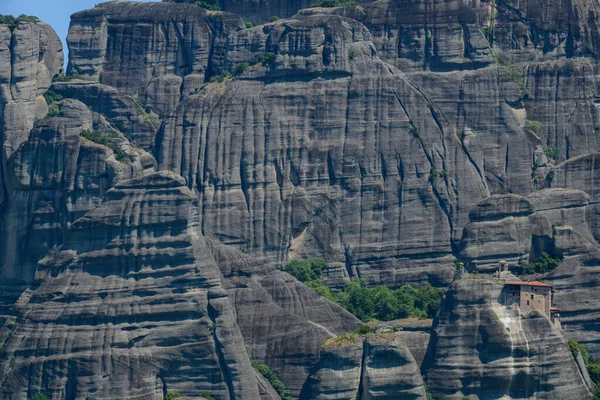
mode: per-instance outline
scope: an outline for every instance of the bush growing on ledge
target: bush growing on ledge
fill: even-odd
[[[533,262],[520,265],[519,267],[515,269],[515,274],[523,274],[528,275],[536,273],[544,273],[549,272],[553,270],[558,267],[560,263],[560,259],[556,258],[552,258],[548,253],[542,252],[540,256],[536,258]]]
[[[63,100],[63,96],[54,92],[55,91],[49,90],[44,94],[44,97],[47,104],[50,105],[56,102],[59,102]]]
[[[265,377],[281,398],[283,400],[292,400],[292,396],[286,388],[284,384],[271,369],[268,365],[259,362],[254,360],[255,361],[251,361],[252,366]]]
[[[541,124],[540,122],[527,120],[526,123],[526,128],[528,129],[537,135],[540,131],[541,129]]]
[[[57,75],[53,78],[53,82],[70,82],[70,81],[78,79],[79,80],[83,80],[86,78],[82,75],[75,74],[73,75],[66,76],[64,75]]]
[[[212,397],[208,391],[204,390],[201,390],[199,394],[200,398],[202,398],[206,400],[215,400],[214,397]]]
[[[312,3],[312,7],[320,7],[324,8],[339,7],[344,7],[358,4],[356,1],[352,0],[320,0],[313,4]]]
[[[34,16],[30,16],[23,14],[16,18],[12,15],[4,15],[0,14],[0,25],[8,25],[10,30],[13,31],[21,22],[32,23],[37,24],[40,20]]]
[[[600,385],[600,359],[596,359],[590,355],[583,345],[574,340],[570,339],[568,341],[569,347],[574,356],[576,357],[577,353],[581,353],[582,358],[590,377],[595,384]],[[600,391],[597,389],[594,393],[594,399],[599,398],[600,400]]]
[[[107,147],[111,149],[115,155],[115,157],[118,161],[122,163],[128,160],[133,161],[134,157],[123,150],[121,148],[119,137],[113,134],[108,135],[104,135],[101,131],[97,130],[92,131],[90,130],[83,130],[80,134],[80,136],[90,141]]]
[[[51,399],[47,396],[41,393],[36,393],[36,394],[28,399],[29,400],[49,400]]]
[[[423,318],[434,318],[438,313],[445,290],[431,287],[416,287],[405,285],[398,289],[392,290],[384,286],[368,287],[363,279],[354,279],[346,283],[342,291],[334,291],[322,284],[321,277],[322,271],[326,264],[323,259],[303,260],[291,260],[285,270],[297,279],[318,292],[322,296],[329,300],[337,303],[363,321],[378,320],[386,321],[410,317]]]
[[[550,158],[556,161],[557,160],[558,160],[560,154],[560,150],[558,147],[554,146],[544,146],[543,148],[543,152]]]
[[[193,3],[192,4],[196,6],[210,10],[216,11],[220,11],[221,9],[218,0],[205,0],[201,1],[197,1]]]

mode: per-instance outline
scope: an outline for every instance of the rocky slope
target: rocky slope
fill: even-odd
[[[446,286],[453,280],[456,256],[472,270],[491,272],[503,258],[513,266],[546,252],[563,258],[560,267],[542,278],[554,283],[566,334],[600,352],[597,298],[600,225],[596,172],[598,145],[598,4],[581,0],[553,5],[538,1],[477,3],[381,0],[354,6],[299,10],[307,1],[221,0],[222,11],[207,11],[193,4],[111,2],[74,14],[69,34],[69,77],[50,82],[62,69],[62,48],[52,29],[39,21],[0,26],[0,279],[1,340],[0,385],[3,398],[27,398],[40,391],[58,398],[162,397],[171,390],[194,396],[206,389],[214,398],[276,398],[272,386],[249,365],[252,359],[268,364],[295,395],[306,397],[424,395],[414,359],[421,361],[429,333],[399,332],[404,341],[354,343],[341,352],[320,347],[326,339],[358,328],[359,320],[278,269],[292,258],[324,257],[329,263],[324,283],[338,288],[352,277],[396,288],[407,283]],[[461,396],[589,396],[564,346],[565,338],[540,317],[523,318],[494,304],[497,287],[470,282],[453,285],[446,308],[436,323],[424,367],[431,388],[440,399]],[[275,15],[287,18],[248,28],[243,20],[261,23]],[[498,314],[512,321],[507,333]],[[349,365],[340,384],[333,378]]]

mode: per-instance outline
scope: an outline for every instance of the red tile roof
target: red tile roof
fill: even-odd
[[[553,311],[560,311],[560,309],[556,307],[551,307],[550,310]]]
[[[518,281],[513,281],[509,282],[505,282],[505,285],[509,285],[528,286],[547,287],[552,287],[551,285],[547,284],[537,281],[528,282]]]

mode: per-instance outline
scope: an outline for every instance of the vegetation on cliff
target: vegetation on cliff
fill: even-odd
[[[548,253],[542,252],[540,256],[536,258],[533,262],[529,263],[524,263],[513,271],[517,274],[523,274],[528,275],[536,273],[542,274],[553,270],[557,268],[560,263],[560,259],[551,257]]]
[[[291,400],[292,398],[290,393],[287,389],[285,385],[277,376],[271,369],[268,365],[261,363],[257,361],[252,361],[252,366],[259,372],[263,375],[275,390],[282,400]]]
[[[600,359],[597,359],[590,355],[586,348],[582,345],[573,339],[568,340],[569,347],[574,356],[577,357],[577,353],[580,353],[589,375],[593,382],[598,386],[594,392],[593,400],[600,400]]]
[[[292,260],[287,266],[286,271],[302,282],[315,290],[324,297],[339,304],[363,321],[378,320],[386,321],[410,317],[425,318],[433,318],[438,313],[444,293],[444,289],[439,289],[428,286],[424,287],[417,287],[409,285],[405,285],[398,289],[393,290],[384,286],[368,287],[363,279],[354,279],[346,283],[343,290],[335,291],[323,285],[321,278],[322,270],[328,264],[323,260],[318,258],[310,260]]]

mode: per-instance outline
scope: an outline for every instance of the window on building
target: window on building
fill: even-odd
[[[531,295],[531,299],[533,300],[534,299],[534,295]]]

